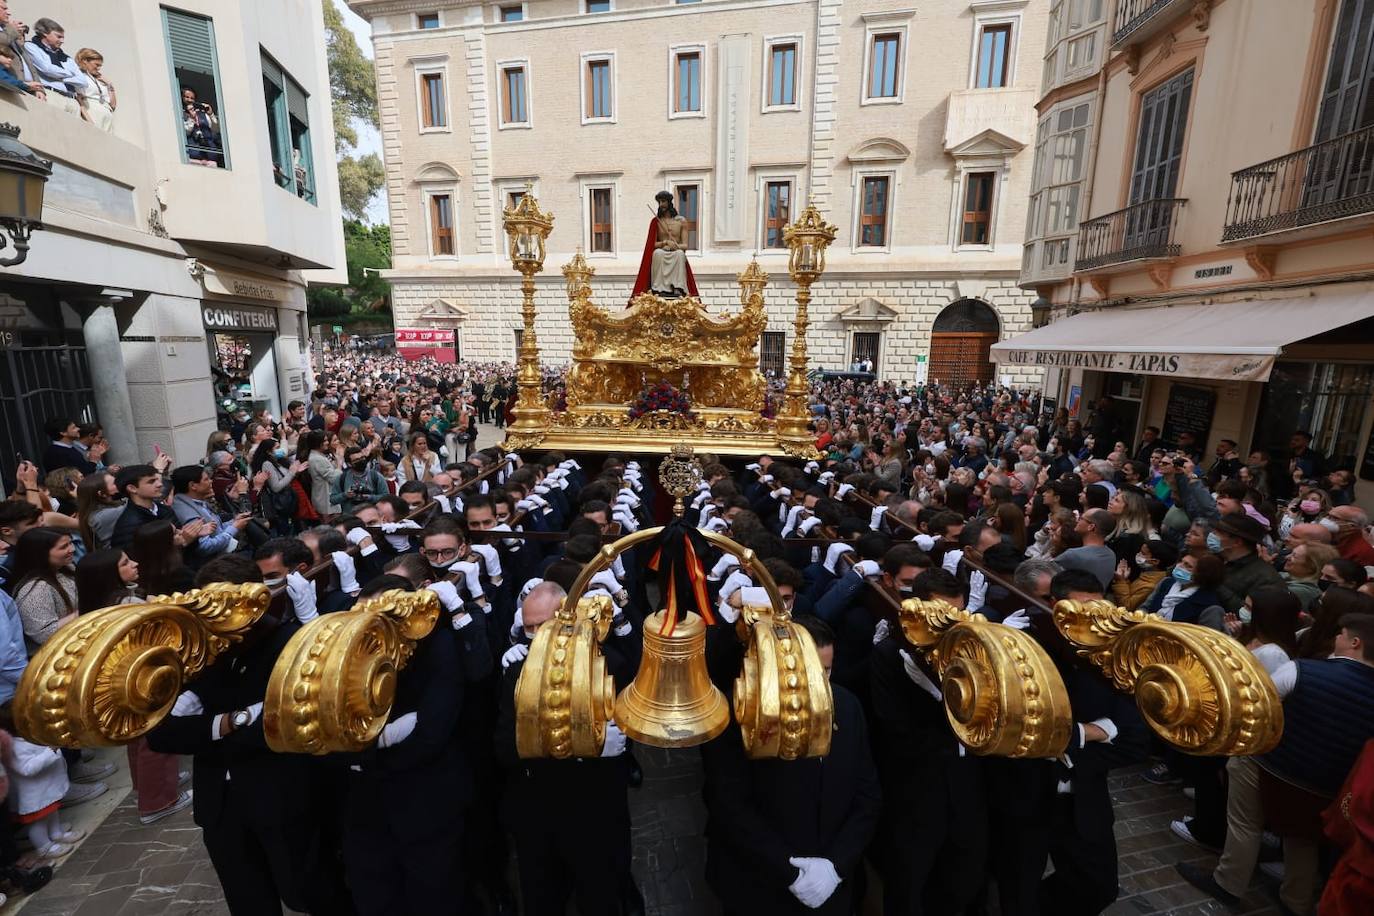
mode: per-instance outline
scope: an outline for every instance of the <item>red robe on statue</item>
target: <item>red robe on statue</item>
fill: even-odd
[[[655,216],[650,222],[645,246],[638,273],[631,295],[631,301],[640,294],[649,290],[651,275],[652,259],[657,239],[658,220]],[[688,287],[687,291],[690,296],[699,297],[699,293],[689,261],[686,265],[686,274]]]

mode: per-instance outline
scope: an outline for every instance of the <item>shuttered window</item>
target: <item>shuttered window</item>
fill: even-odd
[[[267,123],[270,143],[274,179],[278,186],[311,203],[316,203],[316,195],[309,127],[308,94],[273,60],[265,54],[261,58]]]
[[[183,141],[183,161],[229,167],[225,114],[222,109],[213,21],[208,18],[162,7],[161,11],[170,69],[172,73],[173,107]]]
[[[591,216],[590,235],[590,248],[591,252],[606,253],[613,252],[613,225],[612,188],[592,188],[590,192],[590,212]]]

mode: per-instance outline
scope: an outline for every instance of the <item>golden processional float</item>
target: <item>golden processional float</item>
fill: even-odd
[[[699,591],[704,575],[688,538],[677,561],[655,562],[666,607],[645,619],[643,660],[633,682],[618,693],[601,651],[614,609],[604,597],[583,595],[590,579],[630,547],[658,542],[660,558],[683,529],[731,555],[765,589],[767,604],[746,604],[734,628],[746,651],[734,687],[733,713],[750,757],[792,759],[828,753],[833,710],[830,688],[809,634],[792,619],[762,561],[727,537],[686,527],[679,517],[665,529],[642,530],[606,546],[588,563],[555,616],[539,628],[517,684],[517,750],[525,758],[599,755],[609,720],[636,740],[658,747],[689,747],[711,739],[727,728],[732,711],[706,674],[706,621],[671,598]],[[169,715],[178,695],[223,653],[276,627],[269,590],[263,584],[219,585],[85,614],[60,629],[29,661],[13,702],[19,734],[41,744],[66,747],[118,746],[144,735]],[[1223,633],[1097,602],[1059,601],[1048,638],[1059,639],[1135,699],[1145,721],[1163,740],[1184,753],[1220,756],[1261,754],[1275,746],[1282,733],[1282,706],[1273,683],[1248,649]],[[293,634],[274,665],[264,701],[263,724],[268,745],[275,751],[317,754],[369,748],[390,716],[398,675],[441,614],[433,592],[392,590],[360,601],[347,611],[322,615]],[[942,602],[911,599],[901,602],[897,622],[907,643],[924,656],[940,682],[948,719],[959,740],[976,754],[1024,758],[1056,757],[1066,748],[1074,719],[1059,669],[1036,637]],[[678,502],[696,489],[701,471],[689,448],[681,446],[660,466],[660,480]]]
[[[574,339],[571,364],[566,379],[565,402],[551,407],[544,392],[535,324],[535,275],[543,271],[546,241],[554,223],[528,187],[516,205],[503,211],[512,264],[522,277],[522,324],[517,373],[518,398],[504,446],[508,449],[542,448],[569,451],[627,450],[643,454],[665,454],[677,443],[719,455],[750,456],[771,452],[812,459],[818,456],[808,432],[807,336],[811,287],[825,271],[825,252],[837,232],[812,204],[783,233],[789,252],[789,273],[796,286],[796,310],[786,387],[776,417],[772,416],[765,379],[760,372],[757,348],[767,322],[763,297],[769,278],[755,260],[738,277],[740,310],[733,314],[710,316],[698,296],[666,299],[647,291],[635,297],[628,308],[613,313],[593,303],[591,281],[595,273],[580,251],[563,267]],[[654,410],[632,417],[629,407],[646,390],[663,381],[691,394],[691,412]]]

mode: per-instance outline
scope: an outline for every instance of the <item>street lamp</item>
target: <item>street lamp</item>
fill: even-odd
[[[527,184],[525,191],[516,204],[503,210],[503,224],[509,239],[509,253],[513,266],[522,276],[522,315],[523,321],[517,378],[518,398],[513,413],[515,419],[508,428],[507,445],[511,449],[533,447],[545,438],[549,421],[549,411],[543,400],[542,379],[535,328],[534,275],[543,270],[546,240],[552,229],[554,220],[552,216],[540,210],[531,185]]]
[[[813,203],[809,203],[797,220],[784,228],[783,242],[790,249],[789,272],[797,287],[796,295],[797,307],[788,377],[782,409],[777,416],[777,432],[780,443],[789,454],[810,457],[816,452],[807,428],[809,392],[806,337],[809,321],[810,286],[824,273],[826,250],[836,237],[837,227],[826,222]]]
[[[1031,324],[1032,328],[1039,328],[1044,326],[1049,323],[1052,310],[1052,302],[1041,294],[1036,300],[1031,303],[1030,308],[1032,319]]]
[[[41,158],[19,140],[20,128],[4,122],[0,127],[0,226],[14,243],[15,256],[0,259],[0,266],[8,267],[23,263],[27,258],[30,236],[34,230],[43,228],[41,222],[45,185],[52,172],[52,161]],[[5,246],[4,240],[0,237],[0,251]]]

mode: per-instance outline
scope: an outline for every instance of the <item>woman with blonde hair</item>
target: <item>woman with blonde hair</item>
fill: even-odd
[[[436,475],[442,472],[442,466],[438,455],[430,449],[426,433],[422,430],[411,433],[407,440],[407,451],[398,467],[398,476],[405,481],[415,481],[428,482]]]
[[[1319,581],[1322,567],[1339,557],[1339,552],[1332,545],[1303,542],[1295,546],[1285,562],[1282,573],[1286,586],[1299,600],[1302,611],[1308,612],[1322,595]]]
[[[81,48],[75,56],[76,65],[86,75],[86,81],[79,93],[83,118],[99,129],[107,133],[112,131],[114,116],[117,105],[117,96],[114,86],[102,73],[103,55],[91,48]]]

